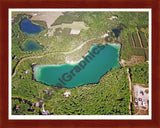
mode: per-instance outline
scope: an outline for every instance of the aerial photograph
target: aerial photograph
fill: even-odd
[[[150,89],[149,72],[150,58],[149,52],[150,46],[149,37],[149,11],[128,11],[82,10],[62,10],[47,10],[43,9],[19,10],[11,10],[10,21],[10,40],[11,38],[10,47],[10,91],[11,115],[40,115],[44,117],[48,115],[52,116],[57,115],[149,115],[150,111]]]

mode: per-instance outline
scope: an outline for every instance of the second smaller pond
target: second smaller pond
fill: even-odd
[[[43,48],[43,47],[33,40],[26,40],[22,46],[21,47],[23,51],[33,51],[42,50]]]
[[[112,30],[114,33],[116,38],[118,38],[120,34],[121,30],[122,29],[114,29]]]

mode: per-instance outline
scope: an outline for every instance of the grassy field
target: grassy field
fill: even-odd
[[[143,32],[139,31],[139,35],[144,47],[144,48],[148,48],[148,42],[146,38],[145,37]]]
[[[49,32],[48,30],[48,35],[51,36],[53,36],[55,31],[57,28],[61,28],[62,30],[68,28],[70,28],[74,30],[82,30],[82,29],[86,30],[89,28],[85,26],[84,22],[76,22],[74,21],[73,23],[69,24],[63,23],[60,25],[58,25],[50,27]]]
[[[136,48],[135,47],[135,45],[132,39],[132,34],[128,34],[128,41],[130,45],[130,47]]]

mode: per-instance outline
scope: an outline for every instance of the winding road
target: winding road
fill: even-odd
[[[49,53],[41,56],[34,56],[21,59],[16,66],[13,74],[12,73],[12,77],[14,77],[16,73],[16,71],[19,65],[24,61],[28,59],[39,58],[52,54],[56,53],[54,51],[53,53]],[[66,55],[67,54],[73,53],[74,52],[78,50],[82,47],[87,43],[96,39],[105,38],[102,36],[99,38],[93,38],[84,42],[79,46],[71,51],[67,52],[60,52]]]

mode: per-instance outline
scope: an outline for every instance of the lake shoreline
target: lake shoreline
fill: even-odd
[[[50,64],[42,65],[34,65],[33,69],[34,79],[35,80],[44,84],[51,86],[57,86],[62,87],[71,88],[73,87],[66,87],[66,82],[72,80],[73,77],[75,72],[79,72],[83,69],[84,69],[86,65],[88,61],[86,58],[90,58],[89,61],[93,60],[89,57],[89,55],[93,57],[94,58],[95,56],[91,54],[91,50],[93,53],[93,50],[97,50],[96,46],[98,47],[99,45],[95,45],[93,46],[92,46],[90,51],[86,54],[88,55],[83,56],[83,58],[78,61],[80,63],[70,64],[66,63],[62,64],[54,64],[48,65]],[[71,69],[70,71],[68,68],[69,72],[60,75],[60,74],[58,75],[59,72],[58,71],[56,72],[56,76],[60,76],[61,77],[57,78],[58,80],[57,84],[51,84],[52,82],[51,83],[41,79],[43,76],[42,71],[46,70],[51,68],[52,70],[52,67],[57,68],[64,68],[64,66],[70,67],[69,66],[73,67],[72,71]],[[87,84],[91,84],[98,83],[102,76],[104,75],[113,68],[119,68],[119,52],[121,47],[121,44],[117,43],[113,43],[111,44],[107,44],[108,48],[110,48],[110,47],[116,51],[116,53],[113,53],[118,55],[116,58],[117,59],[112,58],[110,59],[114,61],[109,63],[114,63],[116,64],[112,65],[112,68],[110,64],[110,68],[105,71],[101,77],[101,75],[95,78],[99,78],[98,81],[94,82],[91,82],[91,81]],[[83,83],[76,85],[79,86],[84,85],[87,83],[81,84]],[[54,78],[55,73],[52,72],[53,76]],[[104,48],[104,45],[101,45],[101,47],[103,46]],[[102,69],[101,69],[102,73],[103,72]],[[68,74],[72,74],[72,76],[70,75]],[[109,55],[108,53],[107,57]],[[103,63],[102,65],[104,65],[106,67]],[[51,78],[52,76],[52,75],[50,76]],[[67,78],[71,77],[70,78],[70,79]],[[85,62],[86,60],[87,62]],[[58,69],[54,69],[56,70]]]
[[[83,58],[79,59],[81,60],[76,61],[73,63],[65,63],[51,64],[37,64],[39,65],[35,64],[34,66],[39,66],[37,65],[42,66],[59,66],[65,64],[73,65],[80,62]],[[118,48],[120,53],[121,45],[120,43],[106,43],[108,44],[100,44],[103,45],[111,45],[115,48]],[[90,46],[92,47],[96,45],[95,43],[94,45]],[[88,53],[88,52],[84,55],[85,57]],[[116,45],[118,44],[119,46]]]

